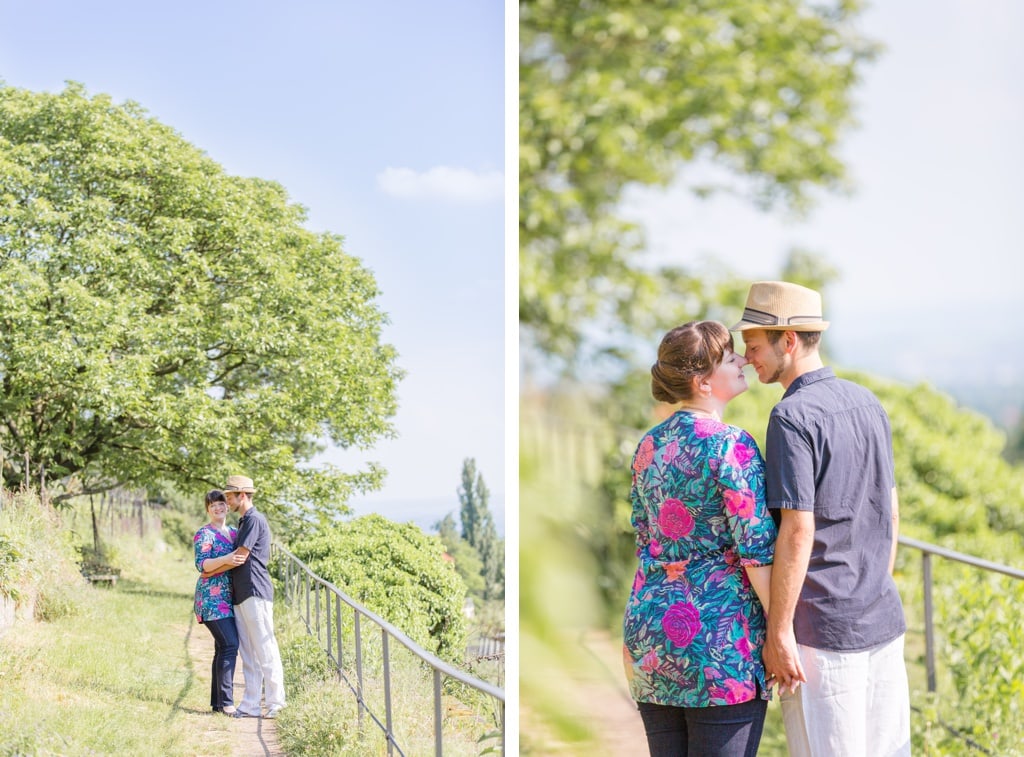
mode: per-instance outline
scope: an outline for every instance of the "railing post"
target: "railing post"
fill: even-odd
[[[316,585],[315,604],[315,610],[316,626],[317,630],[316,634],[318,643],[322,642],[321,623],[321,586],[318,581]]]
[[[303,584],[305,600],[305,623],[307,630],[310,629],[311,610],[310,597],[310,581],[308,573],[303,573]]]
[[[437,757],[441,757],[443,748],[443,726],[441,706],[441,671],[435,668],[433,672],[434,704],[435,736],[435,753]]]
[[[360,729],[363,727],[363,710],[365,706],[365,702],[363,696],[363,676],[362,653],[361,639],[360,616],[359,610],[353,607],[354,617],[354,631],[356,662],[357,682],[359,705],[357,709],[358,713],[358,721]]]
[[[933,614],[933,601],[932,592],[933,588],[930,553],[922,550],[922,564],[924,588],[925,641],[926,647],[926,670],[928,691],[933,693],[937,690],[936,681]]]
[[[393,729],[393,719],[391,695],[390,661],[389,648],[389,636],[387,631],[382,629],[382,649],[384,684],[385,711],[387,750],[389,757],[393,754],[395,739]]]
[[[336,601],[335,608],[336,626],[337,632],[336,636],[337,652],[337,672],[339,680],[343,677],[343,668],[342,651],[343,647],[342,640],[342,628],[341,603],[340,598]]]

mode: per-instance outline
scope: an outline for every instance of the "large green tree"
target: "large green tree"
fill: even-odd
[[[691,301],[690,312],[723,295],[680,266],[656,271],[637,254],[644,247],[641,230],[617,216],[624,189],[632,184],[664,185],[680,177],[701,194],[707,191],[694,167],[713,164],[735,179],[731,186],[765,207],[806,208],[815,187],[843,187],[845,170],[835,148],[851,121],[851,92],[864,62],[875,54],[875,46],[859,36],[855,24],[861,3],[856,0],[703,0],[681,3],[670,0],[523,0],[520,4],[520,320],[527,346],[555,356],[575,356],[584,334],[605,336],[609,324],[631,325],[653,311],[657,300]]]
[[[374,300],[379,294],[374,278],[359,260],[345,253],[340,236],[306,230],[306,214],[275,181],[229,176],[215,161],[133,103],[116,104],[73,83],[57,94],[36,93],[0,84],[0,441],[3,483],[13,489],[28,479],[65,484],[69,494],[168,481],[187,491],[222,483],[228,473],[243,472],[257,480],[262,504],[330,515],[355,491],[378,486],[383,472],[372,465],[356,473],[308,463],[326,444],[365,446],[392,432],[389,419],[395,411],[396,354],[379,336],[386,319]]]

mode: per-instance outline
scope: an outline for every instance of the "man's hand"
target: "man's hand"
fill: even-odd
[[[794,692],[800,682],[807,682],[800,660],[795,637],[791,629],[780,636],[770,635],[765,644],[763,651],[763,657],[769,688],[777,684],[782,692],[787,690]]]

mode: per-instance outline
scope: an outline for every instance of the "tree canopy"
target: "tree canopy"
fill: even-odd
[[[309,463],[328,441],[340,446],[365,446],[392,432],[396,384],[401,375],[393,348],[380,341],[386,317],[374,302],[379,292],[370,270],[343,250],[341,236],[304,229],[306,214],[275,181],[229,176],[215,161],[133,103],[116,104],[73,83],[57,94],[36,93],[0,84],[0,442],[3,484],[14,489],[27,479],[64,483],[70,494],[118,485],[149,486],[162,479],[187,490],[222,484],[228,473],[244,473],[256,479],[263,503],[331,514],[354,492],[378,486],[384,472],[372,465],[355,473]]]
[[[704,163],[718,166],[737,179],[735,187],[766,207],[780,204],[797,211],[807,207],[814,187],[839,188],[845,183],[844,167],[835,150],[851,121],[851,92],[863,63],[872,58],[876,50],[853,27],[861,4],[855,0],[809,3],[798,0],[707,0],[680,4],[666,0],[588,0],[574,4],[547,0],[523,0],[520,4],[520,323],[529,342],[548,355],[574,356],[590,320],[627,324],[653,310],[650,304],[667,291],[677,298],[701,297],[704,286],[678,267],[656,273],[636,255],[644,245],[641,230],[615,216],[624,190],[630,184],[665,185],[680,174],[700,193],[708,192],[687,170]]]

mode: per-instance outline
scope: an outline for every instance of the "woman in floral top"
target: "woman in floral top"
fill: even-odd
[[[238,649],[238,638],[232,606],[232,584],[228,571],[245,560],[238,558],[234,545],[236,529],[225,524],[228,509],[225,496],[220,490],[211,490],[204,498],[210,521],[199,529],[194,536],[195,564],[201,575],[196,584],[194,607],[197,622],[205,625],[214,637],[215,652],[212,664],[211,706],[214,711],[232,715],[235,710],[233,703],[233,681]]]
[[[645,725],[651,755],[756,755],[770,694],[761,657],[776,529],[764,503],[763,458],[748,432],[720,421],[727,402],[748,388],[742,370],[747,361],[733,351],[733,338],[721,323],[708,321],[687,323],[664,335],[652,373],[653,398],[680,406],[673,415],[644,435],[633,458],[632,523],[636,531],[639,563],[624,618],[624,662],[632,696],[636,700]]]

